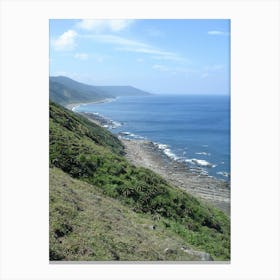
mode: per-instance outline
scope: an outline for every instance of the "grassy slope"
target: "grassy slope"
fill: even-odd
[[[50,166],[59,168],[73,177],[87,182],[97,187],[105,195],[117,200],[139,214],[149,215],[150,219],[156,219],[169,230],[183,238],[185,243],[190,244],[209,253],[217,260],[228,260],[230,253],[230,238],[229,234],[230,228],[229,219],[220,211],[211,207],[203,205],[193,197],[169,185],[160,177],[149,170],[132,166],[123,158],[123,148],[119,140],[106,130],[71,112],[51,102],[50,109]],[[56,214],[50,216],[50,220],[59,219]],[[50,240],[53,245],[55,238]]]
[[[136,213],[127,207],[122,205],[120,201],[107,197],[96,187],[87,183],[72,178],[67,174],[56,168],[50,168],[50,175],[50,257],[54,260],[116,260],[128,261],[139,260],[198,260],[197,257],[184,253],[180,248],[185,244],[184,240],[161,223],[153,220],[147,215]],[[167,248],[171,249],[167,255],[164,251]]]

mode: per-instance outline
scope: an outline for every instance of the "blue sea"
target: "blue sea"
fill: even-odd
[[[97,114],[107,119],[111,120],[112,125],[107,126],[111,131],[125,138],[134,139],[145,139],[153,142],[168,156],[173,159],[184,163],[192,168],[198,169],[204,174],[228,181],[230,177],[230,97],[215,95],[211,96],[177,95],[150,95],[152,96],[132,97],[120,97],[110,102],[79,105],[73,109],[78,112],[85,112]]]

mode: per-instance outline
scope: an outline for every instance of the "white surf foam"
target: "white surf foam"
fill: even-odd
[[[159,150],[163,151],[164,154],[173,160],[178,160],[180,159],[176,154],[172,152],[168,145],[164,144],[158,143],[155,142],[154,144]]]
[[[192,158],[194,159],[186,159],[185,162],[193,164],[200,167],[205,167],[212,168],[216,166],[205,160],[199,159]]]
[[[120,133],[119,131],[119,135],[121,138],[128,139],[146,139],[145,137],[129,132],[125,131],[121,131]]]
[[[212,154],[205,152],[197,152],[194,154],[201,155],[205,155],[210,156]]]
[[[227,172],[218,172],[215,174],[221,175],[227,178],[231,175]]]

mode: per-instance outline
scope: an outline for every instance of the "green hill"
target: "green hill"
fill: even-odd
[[[66,105],[72,103],[76,103],[91,102],[99,100],[106,98],[111,98],[114,96],[104,92],[100,89],[95,88],[94,86],[86,85],[82,83],[77,82],[69,78],[61,76],[56,77],[49,77],[49,85],[50,99],[55,102],[62,105]]]
[[[147,169],[135,167],[128,163],[123,154],[123,147],[121,143],[114,135],[84,118],[50,101],[50,251],[50,260],[180,260],[203,259],[196,251],[204,251],[212,256],[216,260],[230,260],[230,225],[229,218],[219,210],[203,204],[188,194],[170,185],[158,175]],[[100,196],[101,200],[98,204],[96,196]]]
[[[49,77],[49,86],[50,98],[52,101],[62,105],[65,105],[73,103],[83,103],[92,102],[100,100],[107,98],[114,98],[118,96],[138,96],[149,95],[149,93],[143,91],[130,86],[97,86],[89,85],[75,81],[67,77],[61,76],[55,77]]]

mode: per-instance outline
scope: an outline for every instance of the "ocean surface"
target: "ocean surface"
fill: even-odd
[[[122,137],[130,139],[145,139],[154,142],[166,155],[175,160],[185,163],[191,168],[204,174],[228,181],[230,178],[230,96],[224,96],[163,95],[151,95],[153,96],[133,97],[119,97],[113,101],[102,103],[80,105],[72,109],[78,112],[82,112],[93,113],[108,120],[109,125],[103,125],[114,133]]]

